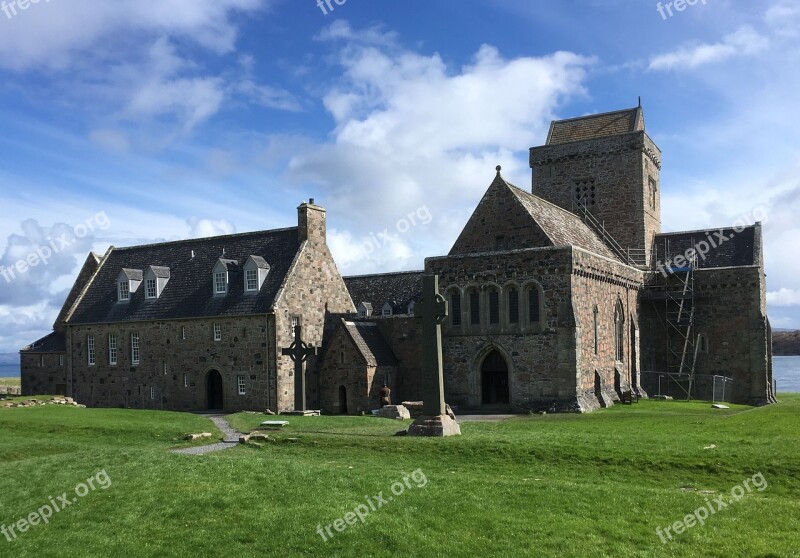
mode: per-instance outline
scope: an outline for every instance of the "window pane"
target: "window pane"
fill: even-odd
[[[489,320],[490,324],[499,324],[499,294],[497,290],[491,290],[489,293]]]
[[[480,318],[479,293],[473,291],[470,295],[470,321],[472,325],[480,325]]]
[[[515,289],[511,289],[508,294],[509,314],[509,323],[514,324],[519,323],[519,292]]]
[[[460,293],[454,291],[451,295],[451,323],[454,325],[461,325],[461,300]]]
[[[146,283],[146,298],[156,298],[157,296],[156,279],[148,279]]]
[[[535,324],[540,323],[540,296],[539,291],[537,287],[533,287],[528,290],[529,306],[529,319],[530,323]]]

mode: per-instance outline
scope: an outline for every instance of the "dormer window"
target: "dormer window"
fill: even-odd
[[[129,282],[127,280],[118,282],[118,301],[128,301],[130,297]]]
[[[245,292],[250,293],[258,292],[261,288],[268,275],[270,268],[269,264],[260,256],[251,255],[246,262],[244,266],[244,286]]]
[[[409,302],[407,310],[407,314],[413,316],[414,314],[415,304],[415,300],[414,302],[413,300]]]
[[[359,304],[357,309],[359,318],[366,318],[372,314],[372,304],[368,302],[363,302]]]
[[[227,294],[227,272],[219,272],[214,274],[215,294]]]
[[[143,274],[141,270],[123,268],[117,278],[117,284],[118,302],[126,302],[130,300],[132,294],[136,292],[143,279]]]
[[[393,312],[393,308],[388,302],[383,305],[382,310],[382,315],[385,316],[392,316]]]
[[[146,299],[156,299],[160,297],[171,276],[169,267],[154,266],[150,266],[144,276],[145,284],[145,295]]]
[[[220,258],[215,265],[213,271],[213,293],[216,295],[224,295],[228,293],[230,288],[232,275],[239,269],[237,261],[223,258]]]
[[[150,299],[157,298],[157,287],[155,279],[146,279],[146,298]]]

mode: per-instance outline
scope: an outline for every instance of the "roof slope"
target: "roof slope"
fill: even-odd
[[[66,352],[66,345],[65,334],[61,332],[53,332],[22,349],[21,352],[32,353],[61,353]]]
[[[603,256],[617,260],[616,256],[611,250],[580,217],[556,205],[507,183],[513,193],[543,232],[552,242],[554,246],[570,245],[579,247]]]
[[[398,361],[379,329],[376,323],[372,322],[355,322],[343,321],[345,330],[351,337],[357,349],[365,359],[368,365],[374,366],[393,365],[397,365]]]
[[[356,308],[363,302],[372,304],[372,315],[380,315],[384,304],[388,302],[392,306],[394,314],[406,314],[410,301],[420,302],[423,289],[422,282],[424,271],[405,272],[345,277],[343,278],[352,300]]]
[[[669,265],[677,255],[685,255],[691,249],[699,250],[696,267],[700,269],[707,268],[750,266],[759,264],[758,259],[759,242],[756,237],[757,224],[743,229],[726,228],[706,230],[674,232],[655,235],[655,258],[656,264]],[[727,240],[721,243],[720,234]]]
[[[576,215],[519,188],[502,178],[499,166],[496,177],[487,190],[451,249],[449,255],[475,254],[519,249],[576,246],[606,257],[617,259],[609,247]]]
[[[641,107],[557,121],[552,121],[546,144],[549,145],[560,144],[623,134],[645,130],[643,114]]]
[[[111,249],[83,296],[77,304],[68,320],[69,324],[115,322],[256,314],[269,311],[300,246],[297,227],[133,247]],[[117,301],[117,277],[123,269],[147,270],[150,266],[169,267],[170,278],[160,297],[156,299],[145,299],[144,286],[140,286],[127,303]],[[241,267],[250,255],[260,256],[272,267],[260,291],[246,295]],[[229,293],[215,297],[212,291],[212,270],[223,255],[225,260],[238,262],[237,271],[231,272]]]

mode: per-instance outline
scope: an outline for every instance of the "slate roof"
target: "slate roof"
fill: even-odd
[[[624,134],[645,129],[643,115],[641,107],[557,121],[551,123],[546,144],[550,145],[559,144]]]
[[[398,361],[379,329],[376,323],[372,322],[352,322],[343,320],[344,329],[350,336],[359,352],[365,359],[368,365],[374,366],[397,365]]]
[[[65,333],[61,333],[53,332],[22,349],[21,352],[32,353],[66,353]]]
[[[117,322],[258,314],[269,312],[300,246],[297,227],[282,229],[123,248],[111,248],[68,320],[69,324]],[[143,286],[133,293],[129,302],[118,302],[116,280],[122,269],[147,270],[150,266],[167,267],[170,271],[170,278],[159,299],[146,299]],[[272,267],[261,289],[256,293],[245,293],[241,268],[251,255],[260,256]],[[229,294],[215,296],[212,291],[212,271],[220,258],[226,261],[231,272]]]
[[[363,301],[372,304],[372,315],[381,315],[384,304],[388,302],[393,307],[393,314],[407,314],[408,305],[412,300],[416,303],[421,300],[423,288],[422,283],[423,271],[404,272],[346,277],[343,278],[354,304],[357,308]]]
[[[758,248],[756,238],[756,226],[749,226],[737,232],[732,228],[728,228],[668,233],[656,235],[655,242],[655,259],[657,264],[668,265],[676,256],[685,254],[687,250],[693,249],[706,251],[706,247],[699,244],[705,241],[708,245],[708,250],[704,258],[698,255],[696,269],[724,267],[747,266],[758,264],[756,253]],[[719,234],[723,235],[728,240],[720,243]],[[717,247],[711,245],[712,240]]]
[[[544,234],[550,239],[554,246],[573,245],[615,260],[619,260],[607,245],[578,216],[555,205],[539,197],[529,193],[505,181],[510,190],[525,208],[533,219],[539,226]]]
[[[171,275],[169,267],[157,266],[150,266],[150,268],[153,272],[154,276],[157,278],[169,279]]]

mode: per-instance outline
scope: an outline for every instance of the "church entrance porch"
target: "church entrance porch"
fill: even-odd
[[[481,402],[483,406],[502,405],[507,405],[510,403],[509,384],[509,373],[507,364],[501,353],[494,349],[485,357],[481,366]]]
[[[206,379],[207,406],[208,410],[221,410],[224,408],[223,385],[223,380],[219,371],[213,370],[207,374]]]

